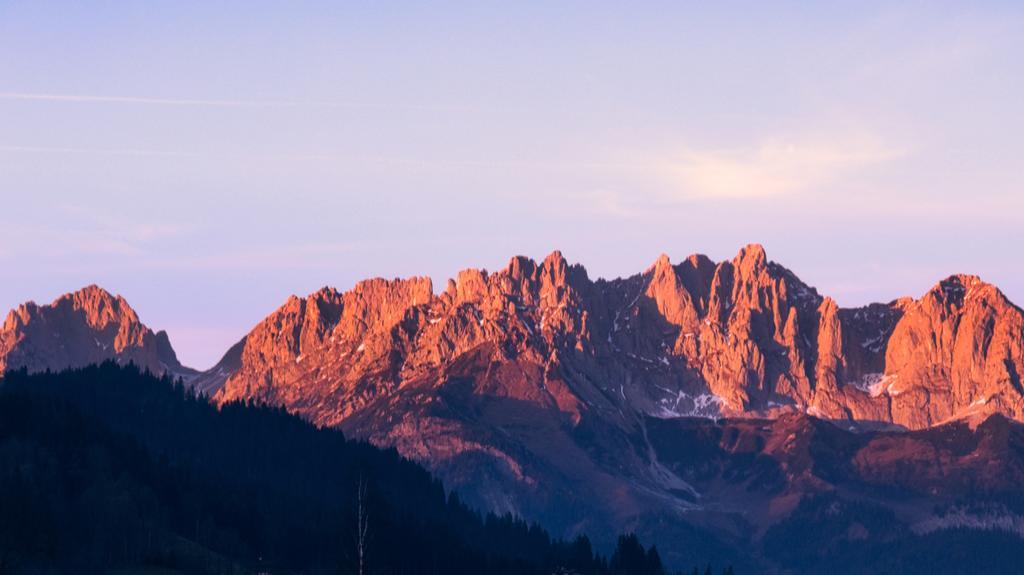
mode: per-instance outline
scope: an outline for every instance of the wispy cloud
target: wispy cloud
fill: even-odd
[[[180,244],[194,246],[171,253],[166,250],[167,241],[189,240],[196,229],[188,224],[135,221],[126,214],[107,213],[77,205],[57,205],[56,211],[63,214],[60,224],[34,222],[12,223],[0,227],[0,260],[25,260],[37,265],[40,257],[56,262],[63,273],[87,272],[98,273],[111,269],[131,269],[185,272],[276,270],[281,271],[336,269],[340,258],[350,255],[366,247],[364,242],[329,241],[255,245],[238,248],[207,247],[196,249],[194,238]]]
[[[89,148],[41,146],[7,145],[0,145],[0,153],[59,154],[81,154],[105,156],[137,156],[144,157],[148,156],[163,157],[198,157],[198,154],[187,153],[183,152],[125,148]]]
[[[881,144],[873,140],[848,141],[792,141],[773,139],[753,148],[721,151],[687,150],[668,166],[668,173],[679,193],[685,198],[706,199],[736,199],[766,197],[799,193],[817,189],[859,170],[898,158],[906,154],[906,150]]]
[[[212,253],[184,255],[179,257],[159,258],[148,258],[141,266],[151,269],[190,271],[213,270],[266,270],[335,269],[338,263],[337,257],[351,254],[360,250],[364,245],[359,242],[307,242],[307,243],[284,245],[266,245],[236,250],[222,250]]]
[[[96,234],[111,237],[115,237],[127,243],[136,244],[148,242],[159,239],[171,238],[183,235],[192,228],[187,225],[167,222],[155,223],[139,221],[134,221],[126,214],[121,214],[76,204],[62,204],[57,207],[73,220],[81,223],[88,230]]]
[[[574,201],[590,211],[603,216],[625,219],[673,217],[679,207],[728,201],[764,199],[791,196],[833,194],[829,201],[841,200],[841,196],[832,193],[859,177],[872,174],[887,164],[911,154],[909,147],[892,145],[879,138],[862,135],[850,136],[840,130],[827,137],[771,137],[751,146],[719,149],[689,145],[677,146],[674,151],[632,151],[619,153],[624,161],[599,164],[602,172],[620,175],[620,180],[611,186],[579,194]]]
[[[308,105],[333,106],[352,105],[334,102],[313,102],[258,100],[212,99],[171,98],[112,95],[97,95],[7,92],[0,92],[0,100],[36,101],[41,102],[128,104],[167,106],[233,107],[240,108],[294,107]]]
[[[138,243],[91,229],[85,229],[38,225],[13,226],[9,224],[0,229],[0,242],[7,244],[6,252],[1,252],[6,258],[35,258],[39,256],[53,258],[72,258],[80,256],[140,256],[145,252]]]
[[[404,102],[365,102],[334,100],[258,100],[236,99],[184,98],[158,97],[127,95],[13,92],[0,92],[0,101],[14,101],[77,104],[118,104],[152,106],[227,108],[246,109],[326,108],[364,110],[400,110],[442,112],[499,111],[524,110],[510,107],[492,108],[481,106],[449,105],[428,104]]]
[[[116,213],[76,204],[61,204],[53,207],[60,216],[56,218],[48,217],[43,221],[9,221],[0,227],[0,242],[4,247],[0,252],[0,257],[42,256],[57,258],[72,258],[80,256],[100,256],[139,257],[146,256],[148,248],[156,241],[180,237],[191,230],[191,226],[166,222],[159,223],[139,221],[125,213]]]

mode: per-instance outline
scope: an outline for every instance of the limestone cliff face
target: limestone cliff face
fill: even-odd
[[[345,293],[327,287],[304,298],[292,297],[231,349],[219,365],[191,381],[221,402],[248,398],[283,405],[325,425],[339,425],[374,402],[384,401],[407,388],[429,395],[456,381],[472,381],[472,396],[502,398],[541,408],[577,426],[587,415],[627,429],[638,415],[774,415],[794,410],[832,419],[869,420],[919,429],[961,417],[998,412],[1018,421],[1024,419],[1024,392],[1020,380],[1024,362],[1024,314],[994,287],[973,276],[957,275],[943,280],[922,297],[846,310],[799,280],[792,272],[769,260],[761,246],[750,245],[731,260],[717,263],[697,254],[675,264],[663,254],[643,273],[617,280],[592,280],[580,265],[571,265],[556,251],[540,262],[518,256],[497,272],[467,269],[436,295],[428,278],[363,281]],[[165,333],[148,329],[124,299],[92,285],[42,306],[29,302],[10,312],[0,331],[0,369],[55,370],[108,360],[132,362],[158,373],[193,374],[179,363]]]
[[[995,288],[971,276],[952,276],[916,301],[908,299],[845,310],[800,281],[793,273],[768,259],[762,247],[751,244],[730,261],[715,264],[703,256],[693,255],[675,266],[663,255],[644,273],[625,279],[592,281],[582,267],[569,265],[557,251],[540,263],[517,256],[501,271],[464,270],[437,296],[427,278],[364,281],[345,294],[327,287],[305,298],[293,297],[245,337],[232,365],[220,368],[225,380],[216,400],[255,399],[284,405],[320,423],[336,425],[365,406],[407,386],[442,387],[462,358],[484,354],[489,362],[482,373],[467,373],[479,394],[513,398],[555,410],[577,421],[585,411],[606,410],[623,422],[631,412],[655,415],[767,415],[794,410],[835,419],[865,419],[921,428],[976,411],[999,411],[1013,418],[1024,418],[1019,372],[1022,366],[1022,313]]]
[[[48,305],[41,306],[29,301],[9,313],[0,332],[0,372],[23,368],[32,372],[80,367],[109,360],[124,364],[131,363],[155,373],[188,377],[196,373],[179,363],[165,332],[154,332],[141,323],[137,315],[124,299],[93,285],[63,296]]]
[[[237,370],[231,372],[217,397],[222,401],[249,399],[285,405],[317,421],[335,422],[361,407],[368,400],[392,392],[397,385],[399,365],[394,361],[409,350],[408,322],[416,323],[415,316],[407,318],[407,313],[434,300],[430,279],[424,278],[394,281],[370,280],[362,282],[344,294],[327,287],[305,298],[293,297],[256,327],[240,344]],[[316,407],[333,404],[337,409],[328,414]]]
[[[1024,400],[1019,375],[1024,363],[1022,336],[1024,329],[1021,310],[1008,301],[999,290],[973,276],[957,275],[943,280],[919,300],[907,304],[886,345],[884,379],[874,391],[888,398],[891,421],[913,428],[926,427],[968,414],[998,412],[1017,420],[1024,419]]]
[[[1024,366],[1022,313],[995,288],[969,276],[952,276],[917,300],[908,299],[844,310],[751,244],[731,260],[718,263],[696,254],[675,265],[664,255],[643,273],[617,280],[594,280],[555,251],[541,262],[518,256],[500,271],[464,270],[436,295],[428,279],[368,280],[343,293],[327,287],[304,298],[293,297],[258,325],[203,380],[217,402],[256,400],[284,406],[319,424],[338,427],[419,460],[486,507],[517,512],[581,530],[570,518],[545,516],[554,501],[617,500],[608,523],[626,524],[642,510],[693,506],[693,488],[659,464],[646,438],[649,418],[740,416],[777,417],[793,411],[825,418],[895,424],[917,430],[957,418],[997,412],[1024,420],[1020,375]]]

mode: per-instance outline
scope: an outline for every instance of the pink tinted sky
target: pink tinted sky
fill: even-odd
[[[501,268],[514,253],[540,258],[555,248],[604,278],[636,273],[665,251],[676,261],[695,251],[729,259],[746,242],[761,242],[770,256],[846,306],[920,293],[951,272],[972,272],[1000,286],[1014,301],[1023,302],[1024,152],[1024,12],[1018,4],[835,3],[810,8],[804,3],[738,3],[712,8],[675,3],[553,3],[513,6],[328,3],[217,3],[217,7],[154,2],[137,5],[5,2],[0,9],[0,98],[0,266],[0,306],[46,300],[93,282],[125,295],[150,327],[167,329],[184,362],[205,368],[288,295],[333,285],[343,289],[366,276],[432,275],[438,285],[464,267]]]

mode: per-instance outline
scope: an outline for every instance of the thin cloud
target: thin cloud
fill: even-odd
[[[160,239],[179,237],[184,235],[193,228],[189,225],[165,222],[159,223],[134,222],[125,214],[115,213],[89,206],[74,204],[62,204],[57,207],[73,220],[85,224],[88,229],[99,235],[117,238],[132,244],[138,244]]]
[[[155,97],[126,95],[68,94],[53,93],[0,92],[0,100],[80,104],[121,104],[151,106],[194,107],[203,107],[249,109],[284,108],[328,108],[370,110],[392,110],[465,112],[487,110],[510,111],[515,108],[490,108],[471,106],[452,105],[448,106],[421,104],[369,103],[340,101],[290,100],[253,100]]]
[[[56,258],[84,256],[111,256],[126,257],[143,255],[144,251],[137,243],[124,239],[100,233],[92,229],[67,229],[35,225],[7,227],[0,229],[0,240],[7,245],[6,252],[0,252],[3,257],[10,259],[27,257],[31,258],[42,257]]]
[[[108,95],[89,95],[38,93],[0,92],[0,100],[40,101],[46,102],[83,103],[118,103],[169,106],[235,107],[293,107],[310,104],[301,102],[283,101],[197,99],[164,98]]]
[[[364,247],[362,242],[312,242],[293,245],[269,245],[237,250],[230,250],[206,254],[198,254],[167,258],[148,258],[140,263],[144,268],[153,269],[189,271],[218,270],[263,270],[272,269],[280,271],[308,269],[332,269],[337,267],[337,258],[360,251]]]
[[[794,194],[816,189],[859,170],[904,156],[906,151],[872,142],[832,143],[824,142],[796,143],[774,140],[765,143],[753,149],[733,151],[686,151],[668,168],[669,176],[686,199],[735,199],[758,198]]]
[[[0,257],[13,258],[41,256],[55,258],[72,258],[80,256],[99,256],[140,257],[147,256],[150,247],[154,242],[182,237],[191,231],[191,224],[136,222],[126,214],[119,214],[84,205],[60,204],[53,207],[62,216],[57,224],[51,221],[28,221],[8,222],[0,228]]]
[[[602,216],[624,219],[643,218],[651,216],[661,206],[652,206],[648,200],[638,203],[628,194],[606,189],[601,189],[582,193],[573,196],[573,202],[589,211]]]
[[[196,154],[181,152],[123,148],[119,149],[87,148],[38,146],[6,145],[0,147],[0,153],[59,154],[85,154],[119,156],[130,156],[179,157],[200,157]]]
[[[271,154],[227,152],[192,153],[186,152],[128,148],[90,148],[51,146],[0,145],[0,153],[70,154],[183,158],[227,158],[231,159],[282,160],[321,162],[334,164],[345,163],[362,166],[371,165],[392,168],[407,168],[425,170],[447,169],[452,170],[476,169],[497,170],[528,170],[555,172],[601,171],[606,172],[640,172],[658,169],[659,165],[654,163],[634,164],[607,162],[565,162],[478,160],[455,158],[427,159],[412,157],[386,156],[358,154],[342,154],[331,152]]]

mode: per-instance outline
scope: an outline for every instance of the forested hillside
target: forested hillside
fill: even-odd
[[[406,573],[499,573],[663,574],[656,549],[645,549],[635,537],[622,537],[615,553],[606,560],[596,555],[585,537],[569,542],[553,540],[543,529],[510,517],[482,516],[467,507],[424,470],[395,453],[346,439],[339,431],[317,428],[276,408],[229,403],[218,409],[166,378],[157,378],[133,368],[107,364],[54,374],[7,373],[0,392],[0,572],[7,573]]]

